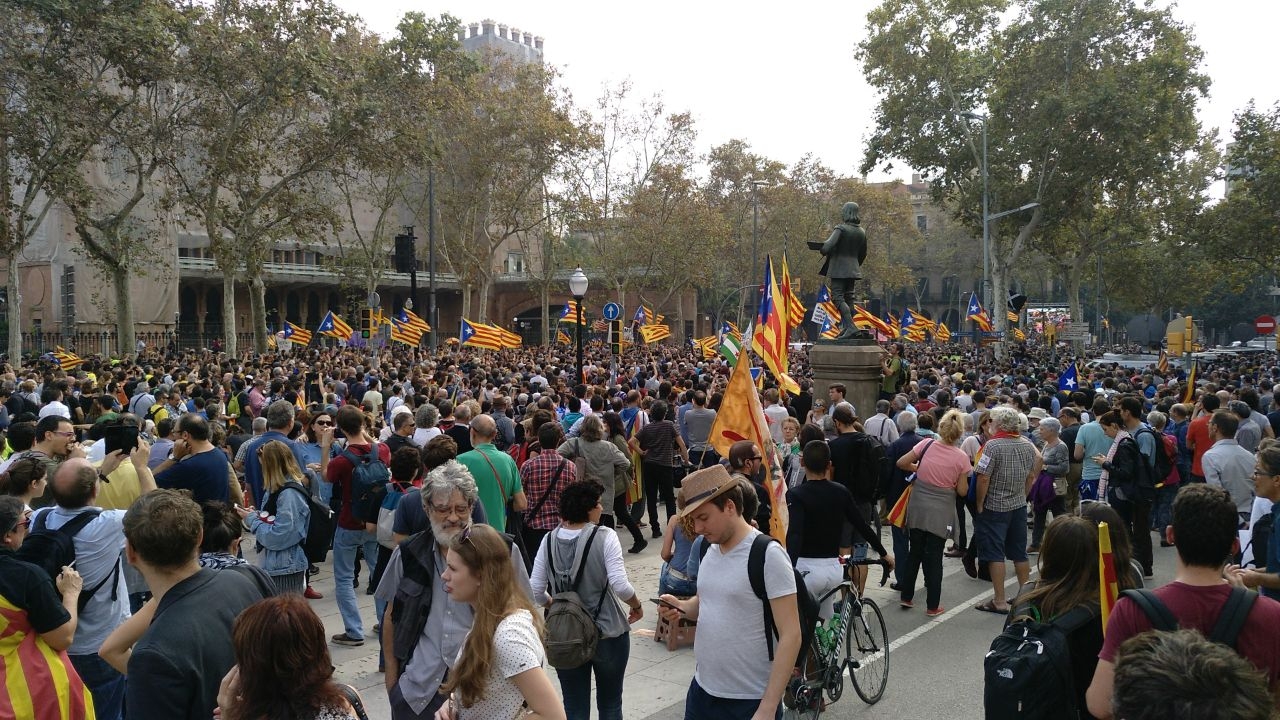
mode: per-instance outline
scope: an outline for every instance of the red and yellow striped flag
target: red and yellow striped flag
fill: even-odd
[[[768,533],[785,545],[786,532],[789,519],[785,497],[787,487],[782,475],[776,446],[771,437],[752,375],[751,362],[738,362],[731,372],[720,410],[712,426],[708,441],[722,456],[726,456],[733,443],[740,440],[750,440],[761,450],[767,465],[765,485],[772,499],[772,511]]]
[[[1103,630],[1105,632],[1110,614],[1119,596],[1118,583],[1108,524],[1102,521],[1098,526],[1100,600],[1101,618]]]

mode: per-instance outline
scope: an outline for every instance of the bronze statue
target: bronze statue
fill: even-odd
[[[862,279],[861,267],[865,261],[868,249],[866,235],[860,224],[859,207],[855,202],[846,202],[842,208],[842,222],[836,226],[828,239],[817,248],[826,257],[819,274],[827,277],[832,298],[841,312],[841,333],[834,339],[839,340],[873,338],[869,332],[855,327],[852,320],[852,306],[856,300],[855,289],[858,281]],[[815,241],[810,246],[819,246]]]

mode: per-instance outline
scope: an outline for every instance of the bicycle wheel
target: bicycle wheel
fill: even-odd
[[[799,664],[801,671],[800,677],[793,677],[786,688],[783,699],[785,720],[817,720],[823,708],[822,694],[826,669],[816,648],[811,646],[807,651],[805,661]]]
[[[889,667],[889,644],[887,631],[881,611],[873,601],[863,597],[858,606],[858,611],[846,629],[845,636],[851,678],[856,692],[865,703],[874,704],[881,698],[887,683]]]
[[[844,673],[850,659],[849,648],[850,642],[849,629],[854,621],[855,612],[854,608],[857,603],[856,596],[851,592],[846,590],[841,593],[842,600],[838,603],[839,611],[835,614],[839,619],[839,637],[829,659],[825,681],[826,694],[830,702],[835,702],[841,697],[844,684]]]

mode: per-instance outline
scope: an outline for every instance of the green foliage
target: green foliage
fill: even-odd
[[[869,142],[863,172],[899,159],[929,175],[937,199],[954,199],[958,217],[981,233],[981,215],[970,210],[981,205],[982,127],[986,126],[991,215],[1035,201],[1041,205],[1033,211],[991,222],[993,297],[1003,297],[1011,272],[1021,265],[1024,251],[1039,250],[1059,260],[1059,268],[1078,293],[1085,257],[1115,248],[1118,237],[1143,234],[1148,239],[1183,233],[1156,234],[1155,227],[1172,219],[1165,210],[1176,204],[1176,196],[1160,194],[1186,157],[1203,148],[1194,108],[1208,91],[1208,80],[1199,70],[1201,55],[1188,30],[1174,20],[1169,10],[1127,0],[1024,0],[1019,3],[956,0],[932,4],[887,0],[869,15],[869,34],[857,51],[878,94],[875,131]],[[1200,198],[1209,177],[1201,173],[1199,186],[1176,188]],[[984,112],[985,123],[966,121],[963,112]],[[996,313],[997,327],[1003,326],[1003,313]]]

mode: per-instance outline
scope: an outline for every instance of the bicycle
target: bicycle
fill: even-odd
[[[816,719],[829,702],[835,703],[843,694],[845,673],[847,669],[855,691],[865,703],[874,704],[880,700],[887,684],[889,664],[889,643],[887,630],[882,613],[873,600],[859,595],[851,574],[853,566],[881,565],[883,572],[879,585],[884,586],[889,578],[889,564],[881,559],[855,559],[846,555],[838,559],[844,569],[844,580],[817,600],[820,607],[833,596],[839,594],[832,616],[824,623],[819,621],[812,630],[806,657],[800,665],[800,675],[789,683],[784,699],[788,717]]]

